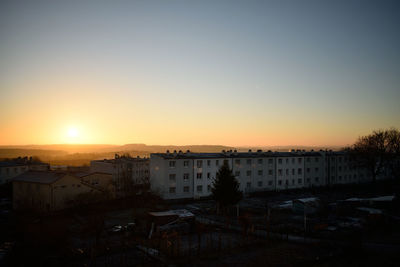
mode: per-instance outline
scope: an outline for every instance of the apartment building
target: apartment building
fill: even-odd
[[[21,174],[30,170],[33,170],[44,171],[49,169],[49,164],[40,162],[35,162],[37,161],[32,160],[32,157],[28,158],[29,157],[20,158],[22,157],[18,158],[17,158],[5,161],[1,161],[0,164],[0,185],[6,183],[11,182],[13,178]]]
[[[234,151],[223,151],[219,153],[204,153],[180,152],[153,153],[150,157],[150,182],[152,190],[157,191],[164,199],[200,198],[210,196],[212,183],[221,165],[226,161],[240,184],[240,190],[246,193],[258,191],[275,191],[308,187],[329,185],[343,183],[355,183],[369,181],[366,172],[353,166],[344,152],[293,150],[289,152],[256,151],[240,152]]]
[[[117,196],[123,196],[126,192],[126,188],[131,185],[138,186],[142,186],[147,185],[150,177],[149,166],[150,158],[145,158],[124,156],[120,156],[116,154],[114,159],[109,159],[97,160],[91,161],[90,166],[90,172],[97,172],[108,173],[112,175],[114,182],[116,186],[116,190]]]

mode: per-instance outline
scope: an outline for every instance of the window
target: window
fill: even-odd
[[[269,181],[268,184],[270,186],[274,183],[271,181]]]
[[[296,184],[295,183],[295,179],[292,179],[292,185]]]
[[[298,179],[298,184],[302,184],[302,179]]]
[[[258,183],[258,187],[262,187],[262,181],[258,181],[257,185]]]
[[[247,159],[247,165],[251,165],[252,164],[252,160],[251,159]]]
[[[341,165],[340,167],[339,165],[338,170],[341,171],[342,169]]]
[[[197,173],[197,179],[202,179],[202,173]]]
[[[273,175],[273,170],[271,168],[269,171],[268,169],[268,174],[271,175]]]
[[[307,173],[310,173],[310,168],[308,168],[306,169]]]
[[[249,169],[246,173],[247,176],[251,176],[251,171]]]
[[[219,160],[216,160],[216,166],[219,166]]]
[[[292,175],[295,175],[295,169],[292,169]]]
[[[240,165],[240,159],[236,159],[235,162],[236,165]]]
[[[319,170],[319,168],[317,166],[315,169],[315,172],[318,172]]]
[[[319,182],[319,177],[315,177],[315,182]]]
[[[207,178],[210,179],[211,177],[211,173],[209,171],[207,174]]]
[[[298,163],[301,164],[302,162],[302,158],[298,158]]]
[[[235,174],[235,176],[240,176],[240,171],[236,171]]]
[[[279,183],[277,184],[281,186],[282,185],[282,181],[280,179],[278,182]]]
[[[278,159],[278,164],[282,164],[282,159]]]
[[[286,158],[286,164],[289,164],[289,160],[290,159]]]
[[[263,170],[258,170],[258,174],[259,176],[263,175]]]
[[[183,175],[183,179],[184,181],[188,181],[189,179],[189,173],[184,173]]]
[[[176,193],[176,187],[169,187],[169,193],[172,194]]]
[[[207,191],[210,192],[211,190],[211,185],[207,185]]]
[[[315,157],[315,162],[319,162],[319,158],[317,157]]]
[[[258,159],[258,164],[261,164],[259,165],[263,164],[263,159]]]
[[[295,164],[295,158],[292,158],[292,164]]]
[[[176,180],[176,174],[169,174],[169,180],[175,182]]]
[[[338,176],[338,180],[341,181],[342,180],[342,176]]]
[[[286,169],[286,175],[289,175],[289,169]]]
[[[285,184],[286,186],[290,183],[289,182],[288,180],[285,180]]]
[[[188,186],[184,186],[183,188],[183,192],[187,193],[188,192],[189,192],[190,187]]]
[[[342,157],[339,157],[338,160],[340,162],[342,162]]]
[[[187,161],[182,162],[184,163],[184,167],[188,167],[189,165],[189,161],[185,160]]]
[[[271,164],[273,163],[273,159],[268,159],[268,163]]]
[[[308,162],[310,162],[310,158],[308,156],[307,161]]]
[[[176,163],[175,161],[169,161],[169,166],[170,168],[174,168]]]
[[[197,188],[197,192],[202,192],[203,191],[202,186],[203,185],[198,185]]]
[[[224,160],[224,164],[228,165],[229,161],[228,160]]]
[[[202,160],[198,160],[197,163],[197,167],[200,168],[202,167],[202,162],[203,164]]]
[[[302,173],[302,169],[300,168],[298,168],[298,175],[301,175]]]
[[[207,166],[211,166],[211,160],[207,160]]]
[[[307,178],[307,183],[310,183],[310,178]]]
[[[247,182],[246,187],[249,188],[251,187],[251,182]]]
[[[282,169],[278,169],[278,175],[281,176],[282,176]]]

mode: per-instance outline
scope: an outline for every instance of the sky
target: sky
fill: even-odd
[[[0,1],[0,145],[81,143],[90,144],[115,144],[138,143],[167,145],[214,144],[237,146],[268,146],[275,145],[338,146],[352,144],[357,138],[374,130],[400,126],[400,3],[396,1],[217,1],[180,1],[170,0],[150,1]]]

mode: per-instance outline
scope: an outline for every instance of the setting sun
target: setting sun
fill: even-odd
[[[78,137],[79,133],[77,129],[75,128],[69,128],[68,131],[68,137],[73,138],[74,138]]]

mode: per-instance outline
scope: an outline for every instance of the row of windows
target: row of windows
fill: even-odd
[[[282,169],[278,169],[278,175],[281,176],[283,175],[283,171]],[[297,173],[299,175],[303,174],[302,173],[302,169],[300,168],[298,168]],[[289,169],[286,169],[285,171],[286,175],[289,175]],[[295,173],[295,169],[292,169],[292,175],[295,175],[296,171]]]
[[[203,192],[203,187],[202,185],[198,185],[196,188],[196,192],[200,193]],[[175,194],[176,192],[176,187],[169,187],[169,193],[171,194]],[[187,193],[190,192],[190,187],[188,186],[184,186],[183,188],[183,192]],[[207,185],[207,192],[211,192],[211,185]]]
[[[281,186],[282,184],[282,180],[278,180],[278,185]],[[295,179],[292,179],[291,182],[292,185],[295,185]],[[302,179],[298,179],[298,184],[302,184]],[[289,185],[289,180],[285,180],[285,185]]]
[[[169,174],[169,180],[172,181],[176,181],[176,174]],[[185,181],[189,180],[189,178],[190,174],[188,173],[184,173],[183,176],[183,180]],[[197,173],[196,176],[197,179],[202,179],[203,177],[203,173]],[[210,179],[211,179],[211,174],[209,171],[207,174],[207,178]]]
[[[202,168],[203,164],[203,160],[197,160],[196,163],[197,168]],[[175,168],[176,166],[176,161],[169,161],[169,167],[171,168]],[[184,160],[183,163],[184,167],[188,167],[189,165],[189,160]],[[207,160],[206,163],[209,168],[211,165],[211,160]],[[215,165],[218,166],[219,166],[220,163],[219,160],[215,160]],[[228,162],[228,160],[224,160],[223,162],[227,164]]]
[[[11,170],[13,169],[16,174],[19,172],[19,169],[18,167],[10,168],[6,167],[8,168],[4,168],[5,170],[5,174],[8,175],[9,175]],[[26,169],[26,167],[23,167],[21,168],[20,169],[23,173]],[[3,168],[0,168],[0,175],[2,172]]]
[[[203,164],[203,160],[197,160],[196,163],[197,168],[202,168]],[[169,161],[169,167],[171,168],[175,168],[176,166],[176,161]],[[253,160],[251,159],[246,159],[246,164],[250,166],[253,162]],[[188,167],[189,165],[189,160],[184,160],[183,163],[184,167]],[[235,159],[235,165],[241,165],[241,160],[239,159]],[[211,160],[206,160],[206,163],[209,168],[212,164]],[[261,165],[264,161],[264,159],[257,159],[257,163]],[[283,163],[283,159],[282,158],[278,158],[278,164],[282,164]],[[297,161],[300,165],[302,162],[302,158],[297,158]],[[273,164],[273,159],[268,159],[268,164]],[[219,160],[215,160],[215,166],[219,166]],[[315,156],[314,160],[315,162],[319,162],[319,158]],[[296,160],[294,159],[296,158],[291,158],[292,165],[293,164],[294,164]],[[306,160],[307,162],[311,162],[311,161],[310,157],[307,157]],[[286,164],[290,163],[289,162],[289,158],[285,158]],[[224,160],[224,163],[228,163],[228,160]]]

